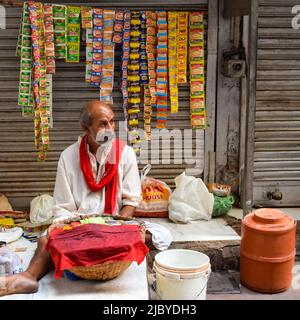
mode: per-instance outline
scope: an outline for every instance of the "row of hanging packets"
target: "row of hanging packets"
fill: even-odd
[[[190,101],[191,123],[191,127],[195,129],[204,129],[206,126],[205,101],[205,85],[204,62],[204,17],[202,12],[190,12],[189,27],[190,27],[189,34],[189,51],[190,73]]]
[[[188,12],[178,12],[177,27],[178,36],[177,37],[177,79],[178,83],[186,83],[187,81],[187,61],[188,39]]]
[[[112,38],[113,43],[117,44],[121,44],[122,43],[123,33],[123,28],[124,12],[120,10],[117,10],[115,16],[114,26],[113,31],[113,40]]]
[[[45,41],[45,45],[46,67],[46,109],[49,125],[49,129],[53,127],[52,104],[52,74],[54,74],[56,70],[55,59],[54,33],[53,16],[53,9],[52,5],[45,4],[43,5],[44,13],[44,19]]]
[[[149,41],[152,33],[156,33],[156,30],[153,30],[153,23],[151,23],[151,18],[150,11],[146,11],[145,16],[143,20],[142,31],[145,36],[144,43],[145,47],[145,51],[142,53],[146,55],[147,66],[146,70],[147,75],[146,82],[144,86],[144,135],[146,140],[151,140],[151,136],[152,132],[151,128],[152,108],[151,102],[150,85],[150,81],[149,68],[151,68],[155,71],[155,67],[154,46]],[[150,52],[152,52],[152,57]],[[151,60],[151,57],[154,59]],[[155,80],[154,85],[155,87]],[[150,62],[150,67],[149,65]]]
[[[90,7],[83,7],[82,5],[81,10],[81,19],[82,29],[85,29],[85,33],[83,33],[83,35],[86,45],[86,61],[85,80],[87,82],[91,82],[91,77],[93,58],[93,9]]]
[[[146,33],[146,48],[148,71],[148,85],[145,86],[144,95],[144,130],[146,140],[150,140],[152,132],[151,128],[153,108],[156,107],[156,43],[156,34],[157,20],[156,13],[152,11],[146,11],[146,24],[147,28]]]
[[[42,3],[30,1],[29,4],[29,15],[31,26],[31,32],[33,52],[33,62],[34,66],[33,73],[34,99],[35,100],[34,113],[35,148],[39,151],[39,160],[41,161],[45,160],[46,154],[49,144],[49,132],[47,108],[47,100],[46,77],[46,61],[44,41],[45,40],[43,14],[43,7]]]
[[[140,28],[141,33],[140,34],[140,47],[139,51],[140,69],[139,74],[140,72],[140,80],[141,92],[140,96],[144,95],[144,135],[149,141],[149,121],[147,122],[148,117],[149,119],[149,108],[147,111],[147,103],[151,108],[150,101],[150,92],[149,88],[148,69],[148,65],[146,47],[147,28],[146,23],[146,15],[145,11],[141,11],[140,16],[141,23]],[[151,135],[151,130],[150,133]]]
[[[53,9],[52,7],[53,13],[54,32],[55,48],[55,55],[56,59],[65,59],[66,57],[66,40],[67,42],[66,33],[66,21],[67,9],[65,5],[53,5]]]
[[[167,11],[158,11],[157,14],[157,58],[156,81],[156,93],[157,119],[157,123],[156,127],[160,129],[166,128],[167,109],[168,99],[168,36],[167,15]]]
[[[139,125],[138,115],[140,111],[141,96],[140,77],[140,50],[140,33],[141,35],[140,27],[141,23],[140,12],[132,11],[131,16],[130,46],[129,65],[128,86],[129,98],[128,113],[129,121],[128,119],[129,133],[129,141],[137,155],[140,153],[140,137],[138,131],[138,123]]]
[[[178,112],[178,95],[177,72],[177,20],[178,12],[168,12],[168,53],[169,75],[169,81],[170,101],[171,113],[175,113]]]
[[[114,26],[115,10],[104,10],[103,15],[104,24],[103,33],[103,52],[102,71],[100,83],[100,101],[102,101],[109,104],[113,104],[113,99],[112,95],[114,82],[114,43],[112,42],[113,30]]]
[[[44,13],[44,20],[45,40],[45,44],[46,66],[46,70],[48,74],[54,74],[55,72],[55,56],[54,35],[54,31],[53,18],[52,5],[46,4],[43,5]]]
[[[140,68],[139,72],[140,76],[140,85],[143,86],[147,84],[148,84],[148,66],[147,62],[146,43],[146,15],[144,11],[140,11],[140,18],[141,22],[140,27],[140,43],[139,54]]]
[[[130,30],[131,12],[127,10],[124,12],[123,21],[122,46],[122,50],[121,79],[121,89],[123,100],[123,108],[125,119],[125,121],[128,121],[128,66],[129,62],[130,46]]]
[[[33,87],[32,80],[33,76],[32,71],[33,66],[32,61],[32,53],[31,30],[31,25],[29,15],[29,6],[27,2],[24,2],[20,32],[20,39],[17,50],[17,54],[20,58],[20,79],[19,84],[18,105],[22,107],[22,115],[31,115],[33,112],[33,106],[34,102],[33,97]]]
[[[91,75],[91,79],[90,83],[95,86],[100,87],[101,74],[102,70],[103,48],[103,11],[104,10],[96,8],[98,9],[93,9],[93,55]]]
[[[78,63],[80,58],[80,30],[81,32],[80,15],[81,9],[78,7],[68,6],[67,9],[67,43],[66,62],[73,62]]]

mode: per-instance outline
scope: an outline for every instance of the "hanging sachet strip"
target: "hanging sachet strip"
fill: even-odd
[[[32,81],[33,75],[32,51],[31,30],[31,26],[29,14],[29,6],[27,2],[24,2],[23,6],[22,21],[20,39],[20,79],[19,83],[18,104],[20,106],[22,106],[22,116],[33,115],[33,107],[34,103],[33,98],[33,85]]]
[[[123,23],[122,44],[122,57],[121,74],[122,80],[121,85],[121,89],[123,100],[123,109],[124,113],[125,121],[128,121],[128,111],[127,113],[128,105],[128,68],[130,49],[130,29],[131,13],[128,9],[124,12]]]
[[[168,34],[167,15],[167,11],[158,11],[157,14],[157,58],[156,81],[156,93],[157,119],[157,123],[156,127],[160,129],[166,128],[167,114],[168,92]]]
[[[82,6],[81,9],[81,18],[82,28],[85,29],[86,54],[86,62],[85,79],[86,83],[91,81],[91,76],[93,57],[93,9],[90,7],[86,7]]]
[[[169,75],[169,83],[170,101],[170,105],[171,113],[174,113],[178,112],[178,95],[177,72],[177,18],[178,12],[169,11],[168,14],[168,53]]]
[[[146,24],[147,28],[146,33],[146,48],[148,71],[148,85],[145,86],[144,95],[144,123],[145,139],[150,141],[151,137],[151,123],[153,108],[156,107],[156,43],[156,32],[157,22],[156,13],[152,11],[146,11]]]
[[[53,19],[54,27],[55,49],[55,57],[58,59],[65,59],[66,57],[66,40],[67,42],[66,33],[66,24],[67,10],[65,5],[53,5]]]
[[[44,32],[43,9],[42,3],[30,1],[29,4],[29,16],[31,24],[31,35],[33,51],[34,65],[33,81],[34,89],[34,99],[35,103],[34,108],[34,119],[35,141],[35,145],[39,152],[39,160],[41,161],[45,160],[46,154],[49,144],[49,131],[47,107],[47,92],[46,85],[47,87],[46,74],[46,62],[44,42]]]
[[[145,140],[151,140],[152,135],[151,124],[152,111],[151,100],[150,89],[149,84],[146,84],[144,87],[144,132]]]
[[[142,86],[148,84],[148,66],[147,62],[146,43],[146,15],[144,11],[141,11],[140,14],[141,25],[140,26],[140,47],[139,51],[140,71],[140,85]]]
[[[93,20],[92,22],[93,16],[93,9],[90,7],[81,6],[81,24],[83,29],[92,29],[93,25]]]
[[[147,30],[146,17],[146,11],[141,11],[140,17],[141,21],[141,25],[140,44],[140,84],[142,88],[142,93],[144,96],[144,135],[146,140],[149,140],[151,135],[151,102],[149,86],[148,67],[148,61],[146,47]]]
[[[113,94],[114,74],[114,44],[112,41],[114,23],[115,15],[115,10],[104,10],[103,13],[104,26],[103,31],[103,56],[101,77],[100,84],[100,101],[102,101],[109,104],[113,104],[113,99],[112,92]]]
[[[145,95],[150,94],[149,90],[148,89],[147,91],[149,82],[148,81],[148,67],[147,63],[146,42],[146,16],[145,11],[141,11],[140,14],[140,18],[141,22],[140,27],[140,46],[139,51],[140,71],[139,70],[140,78],[140,84],[141,90],[140,97],[145,99]],[[144,104],[144,120],[145,118],[145,103]],[[147,99],[149,101],[145,101],[149,103],[150,99]],[[144,122],[144,130],[145,128],[145,120]],[[145,129],[144,132],[144,136],[146,136],[145,133]]]
[[[81,27],[80,20],[80,7],[67,6],[67,45],[66,62],[73,62],[78,63],[80,58],[80,25]]]
[[[82,29],[85,29],[85,37],[84,37],[86,44],[86,62],[85,79],[86,83],[91,81],[91,76],[93,57],[93,9],[90,7],[86,7],[82,6],[81,9],[81,17]]]
[[[93,30],[91,29],[86,29],[86,34],[85,38],[86,44],[86,62],[85,81],[87,82],[91,82],[92,67],[93,61]]]
[[[115,16],[114,26],[113,35],[113,42],[116,44],[120,44],[122,43],[123,33],[123,28],[124,12],[120,10],[117,10]]]
[[[140,62],[140,85],[142,90],[140,95],[144,97],[144,135],[146,140],[149,140],[151,135],[151,125],[150,127],[151,122],[149,118],[151,107],[151,103],[149,86],[148,69],[148,65],[146,47],[147,28],[146,21],[146,15],[145,11],[141,11],[140,15],[141,23],[140,32],[141,30],[140,39],[140,58],[139,56]]]
[[[98,8],[94,8],[93,11],[93,47],[92,62],[91,79],[90,83],[94,86],[100,87],[101,74],[102,70],[103,48],[103,10]]]
[[[52,76],[55,72],[55,56],[54,37],[53,14],[53,9],[52,5],[44,4],[43,7],[44,13],[43,17],[44,21],[44,31],[45,45],[46,67],[46,107],[47,115],[49,124],[49,128],[53,127],[52,104]]]
[[[19,28],[17,44],[16,49],[16,57],[19,57],[19,59],[21,55],[21,51],[22,35],[22,29],[23,21],[24,9],[25,1],[23,4],[23,9],[21,18],[21,22]],[[27,6],[29,5],[27,4],[26,4]]]
[[[41,31],[39,28],[38,14],[37,9],[37,4],[32,1],[29,4],[29,16],[31,24],[31,34],[33,53],[33,61],[34,65],[33,74],[34,98],[34,125],[35,141],[35,145],[36,149],[39,149],[40,143],[40,136],[41,132],[40,121],[40,109],[41,105],[40,100],[40,93],[39,88],[41,73],[40,75],[41,67],[41,46],[40,44],[42,40],[41,37]]]
[[[48,74],[54,74],[55,72],[55,52],[54,39],[54,35],[53,16],[52,5],[46,4],[44,4],[43,7],[44,13],[43,18],[44,16],[44,22],[45,42],[45,46],[46,66],[46,70]]]
[[[205,87],[204,44],[204,16],[202,12],[191,12],[189,21],[189,52],[190,74],[190,105],[191,123],[191,127],[195,129],[205,129],[206,125],[205,98]]]
[[[178,43],[177,44],[177,77],[178,83],[186,83],[187,81],[187,53],[188,47],[187,49],[188,43],[188,12],[178,12],[178,18],[177,20],[178,24],[177,28],[178,26],[177,33],[178,31],[177,39]]]
[[[129,65],[128,86],[128,90],[129,96],[128,103],[128,113],[129,121],[128,119],[129,133],[129,141],[137,155],[140,153],[140,137],[138,131],[139,120],[138,119],[138,114],[140,111],[140,105],[141,101],[140,94],[141,90],[140,85],[140,60],[139,62],[140,55],[139,51],[140,47],[140,36],[141,32],[140,29],[141,21],[140,16],[140,12],[132,11],[131,16],[130,47]]]
[[[49,128],[53,128],[53,113],[52,115],[53,106],[52,108],[53,103],[53,99],[52,88],[53,90],[52,79],[53,75],[51,74],[46,74],[46,97],[47,113],[49,125]]]

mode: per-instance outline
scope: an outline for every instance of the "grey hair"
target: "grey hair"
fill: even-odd
[[[91,125],[92,124],[91,113],[89,109],[89,103],[86,104],[86,105],[81,108],[80,113],[80,123],[83,128],[89,128]]]

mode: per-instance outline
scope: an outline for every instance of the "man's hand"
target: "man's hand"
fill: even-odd
[[[136,210],[136,207],[131,206],[127,205],[126,206],[122,206],[124,207],[122,208],[119,215],[122,217],[127,218],[131,218],[133,217]]]

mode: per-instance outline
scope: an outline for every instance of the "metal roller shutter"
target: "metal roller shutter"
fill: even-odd
[[[299,1],[287,0],[274,1],[266,0],[260,0],[259,5],[258,34],[256,111],[255,124],[254,185],[254,205],[260,206],[295,206],[300,205],[300,93],[300,30],[294,30],[291,25],[292,18],[296,15],[292,13],[292,6],[299,4]],[[272,193],[277,190],[282,193],[282,200],[270,199]]]
[[[43,193],[52,194],[55,181],[57,161],[61,152],[68,146],[76,141],[81,132],[79,124],[79,111],[83,104],[90,99],[97,99],[99,95],[99,90],[84,82],[85,64],[85,49],[82,42],[81,53],[81,62],[77,64],[69,64],[63,61],[57,61],[57,71],[53,78],[53,110],[54,126],[50,131],[50,148],[46,162],[37,162],[37,153],[34,148],[33,129],[33,119],[21,117],[21,109],[17,107],[17,97],[19,73],[19,62],[15,55],[15,50],[21,14],[21,8],[7,8],[6,12],[7,18],[7,29],[0,31],[0,178],[0,193],[6,193],[15,209],[28,209],[30,201],[34,196]],[[167,182],[170,186],[174,188],[174,178],[188,167],[195,167],[195,164],[177,164],[172,161],[176,149],[171,141],[171,164],[162,164],[161,157],[164,146],[154,139],[153,144],[152,159],[160,156],[159,163],[152,165],[151,175]],[[206,1],[189,1],[186,5],[181,1],[166,1],[163,9],[158,1],[142,2],[131,1],[126,3],[126,7],[134,9],[162,9],[185,10],[189,9],[207,11]],[[168,114],[168,129],[185,129],[190,127],[189,116],[189,85],[180,86],[180,110],[178,114]],[[204,157],[204,131],[197,131],[197,144],[196,143],[196,132],[193,133],[193,144],[187,148],[187,160],[195,159],[195,153],[197,157],[198,169],[190,172],[199,176],[203,173]],[[117,120],[123,120],[123,112],[121,106],[121,95],[117,89],[117,82],[115,81],[114,102]],[[83,3],[87,5],[115,8],[122,8],[122,1],[113,3],[106,1],[100,3]],[[115,75],[119,74],[120,61],[117,57]],[[141,156],[139,163],[140,170],[145,164],[145,157]],[[66,1],[58,1],[55,3],[66,3]],[[81,4],[73,1],[73,5]],[[115,54],[120,56],[120,51]]]

